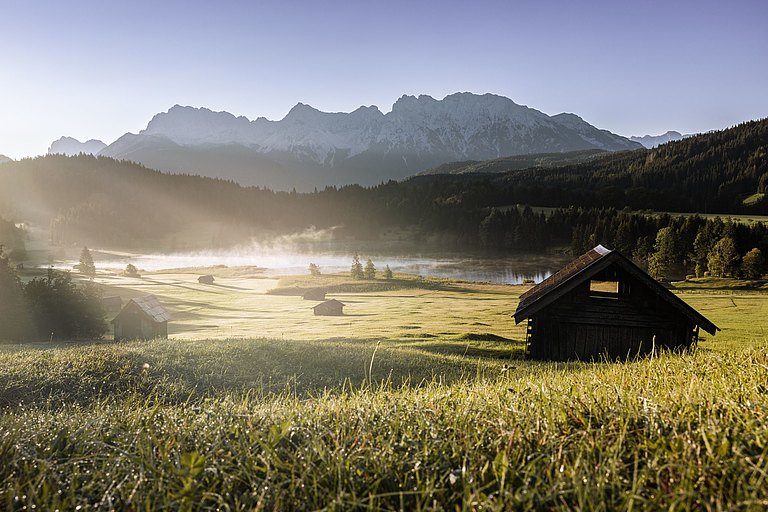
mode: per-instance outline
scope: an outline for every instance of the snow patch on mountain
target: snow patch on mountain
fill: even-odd
[[[599,130],[573,114],[561,114],[551,117],[537,110],[517,104],[506,97],[490,94],[457,93],[438,100],[426,95],[414,96],[404,95],[395,102],[390,113],[384,114],[375,106],[361,107],[350,113],[326,113],[302,103],[295,105],[282,120],[273,122],[261,117],[253,121],[225,112],[214,112],[208,109],[176,105],[167,112],[155,115],[139,136],[162,136],[182,146],[210,144],[239,144],[264,153],[278,152],[295,154],[300,160],[308,160],[321,165],[332,165],[340,154],[347,158],[372,150],[383,153],[404,151],[417,154],[444,154],[449,158],[488,158],[548,149],[558,151],[591,147],[610,150],[637,148],[636,144],[605,130]],[[119,155],[126,141],[119,140],[103,154]]]
[[[256,159],[267,157],[269,161],[322,184],[324,175],[335,184],[352,182],[374,183],[384,179],[397,179],[439,164],[459,160],[480,160],[525,154],[597,149],[613,151],[642,148],[640,144],[593,126],[574,114],[562,114],[551,116],[502,96],[491,94],[456,93],[439,100],[426,95],[400,97],[386,115],[375,106],[362,106],[352,112],[323,112],[305,103],[298,103],[278,122],[261,117],[251,121],[245,117],[203,108],[175,105],[166,112],[157,114],[139,134],[126,134],[99,153],[103,155],[137,161],[149,166],[180,167],[169,163],[174,152],[185,153],[184,166],[194,165],[189,171],[207,173],[222,153],[243,155],[252,154]],[[192,156],[206,150],[209,156],[196,163]],[[237,164],[239,177],[245,172],[240,155]]]

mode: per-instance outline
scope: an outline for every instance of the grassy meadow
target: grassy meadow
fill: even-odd
[[[678,284],[680,296],[723,329],[716,337],[706,337],[694,354],[666,355],[625,363],[540,363],[523,360],[524,329],[510,318],[525,287],[450,282],[399,276],[391,282],[351,283],[338,276],[266,279],[254,270],[214,269],[215,285],[199,285],[193,272],[152,273],[137,279],[101,273],[106,295],[118,293],[124,298],[153,292],[171,310],[170,339],[127,343],[89,342],[0,346],[0,510],[309,510],[476,510],[542,509],[637,510],[760,510],[768,507],[768,343],[764,329],[768,312],[768,291],[709,281]],[[319,283],[346,305],[344,317],[313,317],[311,305],[295,293]]]

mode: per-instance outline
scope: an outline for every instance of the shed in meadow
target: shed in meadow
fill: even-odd
[[[332,299],[321,303],[313,307],[314,314],[318,316],[342,316],[345,304],[335,299]]]
[[[147,296],[131,299],[113,320],[115,341],[134,339],[168,338],[167,324],[171,317],[169,313],[159,302],[154,295]]]
[[[598,245],[523,294],[514,315],[515,323],[528,319],[526,337],[530,358],[542,360],[587,360],[604,358],[615,359],[649,354],[655,348],[682,349],[690,347],[697,342],[700,328],[713,336],[719,328],[693,308],[620,253]]]

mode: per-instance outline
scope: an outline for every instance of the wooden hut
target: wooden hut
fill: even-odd
[[[321,288],[313,288],[306,291],[301,297],[305,300],[315,300],[324,301],[326,294],[325,290]]]
[[[313,307],[314,313],[317,316],[343,316],[343,308],[345,305],[341,302],[335,299],[332,299],[321,303]]]
[[[113,320],[115,341],[131,339],[143,339],[168,338],[167,324],[171,317],[167,310],[161,305],[155,296],[149,295],[142,297],[131,299]]]
[[[514,317],[516,323],[528,319],[527,340],[530,358],[542,360],[592,360],[604,358],[615,359],[645,355],[659,348],[680,349],[690,347],[697,342],[700,328],[713,335],[719,328],[621,254],[599,245],[521,295]]]
[[[215,282],[214,276],[210,275],[203,275],[198,278],[198,283],[203,284],[211,285]]]

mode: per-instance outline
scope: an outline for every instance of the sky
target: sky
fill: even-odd
[[[593,125],[625,136],[663,133],[670,129],[693,134],[768,116],[768,0],[583,1],[561,0],[454,1],[450,0],[261,1],[89,0],[0,0],[0,153],[15,158],[44,154],[51,142],[66,134],[82,141],[93,138],[110,143],[127,132],[138,133],[157,114],[177,104],[223,110],[250,118],[282,119],[298,101],[324,111],[349,112],[362,105],[376,105],[385,114],[400,96],[426,94],[438,99],[456,92],[495,93],[546,113],[574,112]]]

